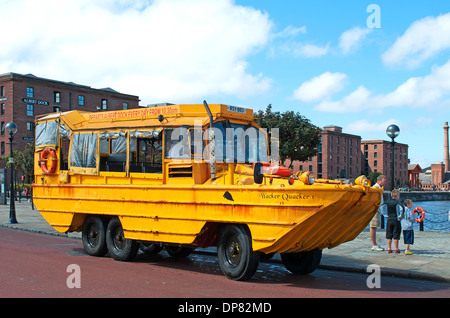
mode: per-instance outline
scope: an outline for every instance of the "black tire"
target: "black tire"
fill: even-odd
[[[167,245],[166,244],[165,248],[168,253],[173,257],[186,257],[192,253],[194,249],[192,248],[179,246]]]
[[[106,243],[106,223],[101,217],[92,215],[88,216],[84,222],[82,229],[82,241],[84,249],[88,255],[95,256],[104,256],[108,251]]]
[[[141,251],[147,254],[156,254],[160,252],[163,248],[163,246],[159,243],[146,243],[142,242],[141,241],[140,246]]]
[[[270,253],[267,254],[265,253],[260,253],[260,259],[268,260],[269,259],[273,258],[276,253],[274,252]]]
[[[322,250],[315,249],[313,250],[304,252],[292,253],[282,253],[281,256],[282,261],[285,266],[291,273],[296,274],[308,274],[312,272],[317,269],[320,263],[322,255]]]
[[[221,231],[218,243],[218,259],[220,268],[226,277],[232,280],[243,281],[250,279],[256,271],[259,263],[259,253],[253,251],[251,235],[247,227],[242,225],[226,225]]]
[[[109,221],[108,226],[106,232],[106,242],[108,250],[113,258],[118,261],[130,261],[134,259],[139,249],[139,243],[134,240],[124,238],[122,226],[120,220],[115,217]]]

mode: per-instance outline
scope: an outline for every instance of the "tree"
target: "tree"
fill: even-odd
[[[377,172],[371,172],[368,177],[368,178],[371,182],[372,185],[375,185],[377,182],[378,176],[382,174],[383,173]]]
[[[309,158],[317,155],[317,149],[320,142],[320,137],[321,129],[318,127],[310,123],[309,119],[308,119],[297,112],[287,111],[283,113],[277,112],[272,112],[272,105],[270,104],[266,107],[266,111],[258,111],[256,115],[257,118],[256,123],[263,128],[267,128],[270,136],[270,131],[274,128],[279,128],[280,156],[281,163],[282,162],[289,158],[292,162],[296,160],[305,161]]]
[[[24,151],[13,150],[14,156],[14,161],[13,166],[14,170],[18,172],[26,178],[28,184],[33,180],[34,172],[34,145],[27,145]],[[9,159],[10,155],[9,154],[1,158],[1,159],[6,161],[9,168]]]

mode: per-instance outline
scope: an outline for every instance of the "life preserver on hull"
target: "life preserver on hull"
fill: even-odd
[[[416,217],[416,222],[419,223],[423,221],[425,216],[425,212],[423,208],[421,207],[416,207],[413,211],[414,216],[416,213],[416,211],[419,215],[419,218]]]
[[[57,158],[55,150],[49,148],[45,148],[43,152],[40,155],[39,164],[44,174],[49,175],[55,173],[57,165]],[[47,168],[47,158],[49,155],[51,156],[50,161],[51,159],[51,164],[50,168]]]

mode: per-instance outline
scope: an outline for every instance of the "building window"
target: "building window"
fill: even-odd
[[[5,155],[5,142],[1,142],[1,155]]]
[[[4,116],[5,114],[5,104],[3,103],[2,102],[0,110],[1,112],[1,116]]]
[[[128,108],[128,103],[124,102],[123,105],[123,110],[127,110]]]
[[[54,97],[54,103],[56,104],[60,104],[61,100],[61,93],[56,91],[53,93]]]
[[[33,98],[34,96],[34,88],[32,87],[27,87],[27,97],[29,97]]]
[[[78,100],[79,107],[80,106],[84,106],[85,104],[85,96],[81,95],[79,95]]]
[[[1,124],[1,135],[3,136],[5,133],[5,122],[2,121]]]
[[[0,89],[0,96],[5,96],[5,90],[4,86],[1,86]]]
[[[107,101],[106,99],[102,99],[101,104],[102,105],[101,108],[102,111],[107,111]]]
[[[377,167],[377,160],[375,160],[374,163],[374,167]]]
[[[33,131],[34,129],[34,122],[27,122],[27,131]]]
[[[31,104],[27,104],[27,116],[29,116],[33,117],[34,115],[34,106]]]
[[[377,158],[377,152],[374,152],[374,158]]]
[[[60,112],[61,111],[60,106],[54,106],[53,108],[53,112]]]

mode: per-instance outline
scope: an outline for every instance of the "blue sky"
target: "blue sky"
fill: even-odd
[[[377,1],[347,0],[343,1],[261,0],[88,0],[55,1],[49,0],[0,0],[0,29],[4,30],[0,55],[0,72],[32,73],[38,76],[74,82],[98,88],[111,87],[119,91],[140,96],[142,105],[161,102],[186,103],[200,103],[205,99],[210,103],[222,103],[262,110],[270,103],[276,111],[295,110],[319,126],[336,125],[343,127],[344,132],[360,135],[364,139],[372,138],[388,140],[384,130],[391,123],[397,124],[402,131],[396,141],[408,144],[410,161],[424,167],[443,159],[443,124],[450,119],[450,1]]]

